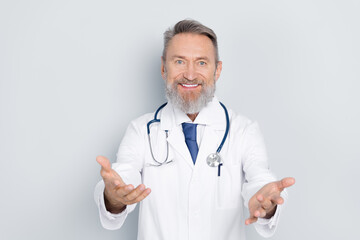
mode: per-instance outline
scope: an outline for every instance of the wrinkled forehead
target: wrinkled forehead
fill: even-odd
[[[188,33],[181,33],[174,36],[170,41],[168,46],[166,55],[166,59],[171,59],[177,56],[181,56],[188,59],[202,58],[206,58],[210,61],[215,61],[215,48],[210,38],[205,35],[200,34]]]

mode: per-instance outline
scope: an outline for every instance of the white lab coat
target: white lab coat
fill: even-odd
[[[230,123],[230,130],[225,143],[220,153],[224,162],[221,168],[221,176],[218,178],[218,168],[209,167],[206,162],[207,155],[216,151],[224,135],[226,127],[225,114],[216,97],[199,113],[194,123],[199,123],[202,136],[195,166],[184,139],[181,123],[190,120],[187,116],[169,103],[159,114],[162,123],[155,123],[151,125],[151,139],[154,155],[157,160],[162,161],[166,158],[166,140],[169,145],[169,159],[174,162],[158,167],[152,167],[146,165],[154,163],[147,138],[146,124],[155,117],[153,113],[145,115],[131,122],[121,143],[117,155],[117,161],[111,167],[116,170],[126,183],[136,186],[143,183],[152,190],[149,196],[140,202],[138,230],[138,239],[167,240],[194,240],[245,239],[245,216],[243,206],[247,207],[249,199],[265,184],[275,180],[268,167],[265,146],[258,125],[244,117],[236,114],[228,108]],[[99,208],[100,218],[103,227],[107,229],[117,229],[122,226],[128,214],[135,209],[135,204],[127,206],[126,210],[119,214],[112,214],[106,211],[103,198],[104,184],[101,180],[95,188],[95,200]],[[257,231],[264,237],[269,237],[274,233],[282,206],[278,206],[276,214],[270,220],[260,219],[254,224]],[[164,129],[170,131],[167,141]],[[285,199],[287,194],[282,194]]]

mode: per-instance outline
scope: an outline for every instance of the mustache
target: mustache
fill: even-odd
[[[201,85],[205,82],[204,81],[196,79],[194,80],[190,80],[183,78],[181,79],[179,79],[175,81],[175,84],[197,84]]]

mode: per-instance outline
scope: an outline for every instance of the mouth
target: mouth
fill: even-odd
[[[181,86],[187,89],[191,89],[195,88],[199,86],[199,84],[186,84],[180,83]]]

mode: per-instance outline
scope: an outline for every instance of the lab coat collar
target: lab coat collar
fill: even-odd
[[[224,110],[220,104],[218,99],[215,95],[211,102],[208,103],[199,113],[194,122],[196,124],[205,125],[212,128],[216,130],[226,130],[226,119]],[[170,130],[174,127],[181,125],[184,122],[191,122],[190,118],[182,111],[174,106],[169,102],[164,108],[160,115],[161,129],[164,130]]]

